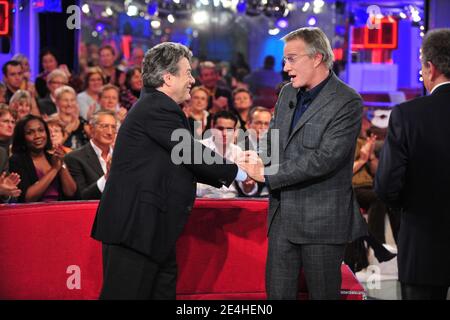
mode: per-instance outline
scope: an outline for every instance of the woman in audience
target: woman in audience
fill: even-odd
[[[203,134],[206,130],[210,128],[211,116],[208,111],[206,111],[208,104],[208,92],[206,88],[201,86],[197,87],[194,87],[191,92],[191,98],[185,110],[187,115],[190,126],[191,132],[194,137],[198,137],[203,138]]]
[[[20,175],[21,180],[19,184],[19,188],[22,192],[18,199],[18,202],[54,201],[58,200],[69,199],[75,195],[76,191],[76,184],[69,172],[65,167],[63,160],[65,153],[63,149],[58,147],[51,153],[49,152],[52,148],[48,126],[42,118],[32,115],[27,115],[17,123],[14,133],[14,139],[12,147],[13,156],[12,154],[9,164],[11,172],[15,172]]]
[[[40,98],[44,98],[49,92],[47,86],[47,76],[54,70],[58,68],[58,61],[55,54],[52,50],[48,49],[44,49],[40,55],[40,60],[41,66],[43,71],[36,77],[35,81],[35,85],[37,93]],[[61,66],[63,69],[68,71],[67,67]],[[68,79],[70,77],[70,73],[66,75]]]
[[[64,123],[68,136],[68,137],[64,145],[75,150],[87,143],[89,139],[85,130],[87,123],[84,119],[79,116],[79,109],[77,104],[75,91],[72,87],[66,86],[62,86],[55,91],[56,103],[58,111],[58,118]]]
[[[72,151],[72,149],[68,147],[64,146],[65,141],[66,141],[68,136],[63,122],[59,119],[57,115],[56,114],[51,116],[46,120],[46,121],[49,128],[51,143],[52,141],[53,150],[57,148],[58,146],[62,146],[62,147],[66,153],[68,153]]]
[[[13,95],[10,100],[9,104],[11,109],[15,111],[16,115],[16,121],[20,120],[21,119],[27,115],[31,113],[32,98],[29,92],[24,90],[17,90]]]
[[[10,152],[10,147],[12,140],[13,135],[16,121],[14,116],[14,112],[5,104],[0,104],[0,147],[6,151],[6,154],[9,158]]]
[[[44,98],[38,99],[39,110],[41,114],[44,118],[57,112],[55,101],[56,101],[55,93],[56,89],[68,84],[68,77],[63,71],[59,69],[55,69],[46,77],[47,81],[48,94]]]
[[[86,74],[84,84],[85,82],[85,90],[77,95],[77,100],[80,111],[80,115],[84,120],[88,121],[88,113],[93,113],[100,109],[99,100],[99,95],[102,87],[105,83],[105,78],[102,70],[98,67],[89,68]]]
[[[135,66],[127,70],[125,78],[125,83],[121,90],[120,95],[120,104],[128,110],[130,109],[140,96],[140,92],[143,86],[141,71],[139,67]]]

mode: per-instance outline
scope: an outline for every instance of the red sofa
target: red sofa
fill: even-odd
[[[88,202],[65,202],[42,204],[16,205],[0,205],[0,299],[97,299],[100,290],[102,275],[101,244],[89,236],[98,201]],[[188,224],[177,245],[177,256],[179,267],[179,279],[177,289],[177,299],[265,299],[264,284],[264,273],[267,247],[266,224],[267,200],[203,200],[197,200]],[[342,299],[365,299],[365,292],[347,266],[342,265]],[[307,290],[302,277],[301,282],[300,298],[307,298]]]

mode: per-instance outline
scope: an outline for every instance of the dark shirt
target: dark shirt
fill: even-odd
[[[315,87],[308,91],[307,92],[305,87],[300,88],[299,92],[297,94],[297,103],[295,111],[292,120],[290,130],[290,134],[300,118],[310,105],[314,99],[318,96],[320,92],[325,86],[331,77],[333,72],[330,72],[329,76]]]

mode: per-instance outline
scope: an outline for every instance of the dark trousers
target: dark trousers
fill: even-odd
[[[176,299],[176,287],[177,269],[175,248],[165,262],[159,264],[155,262],[148,257],[131,249],[116,245],[111,245],[103,244],[103,285],[100,296],[100,300],[145,300]]]
[[[409,284],[401,283],[401,288],[402,300],[446,300],[449,287],[447,286],[439,286],[417,285],[413,285]]]
[[[361,208],[365,209],[367,211],[368,219],[368,228],[371,235],[381,243],[385,243],[385,215],[388,214],[394,238],[396,242],[400,223],[400,216],[392,210],[388,209],[382,201],[377,196],[372,187],[355,187],[354,189],[357,200]]]
[[[281,225],[280,213],[272,223],[269,238],[269,244],[266,268],[266,288],[268,300],[296,300],[299,292],[299,278],[301,269],[303,268],[309,296],[310,300],[336,300],[340,299],[340,292],[342,279],[341,274],[341,266],[344,254],[345,245],[311,244],[296,244],[289,241],[286,236]]]

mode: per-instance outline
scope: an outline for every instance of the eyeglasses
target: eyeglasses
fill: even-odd
[[[304,56],[308,56],[308,54],[302,54],[300,55],[292,55],[284,57],[283,58],[284,63],[294,64],[298,58],[300,58]]]
[[[117,125],[109,124],[100,123],[96,125],[96,127],[102,130],[104,130],[108,128],[112,128],[110,129],[114,132],[116,132],[117,128]]]

